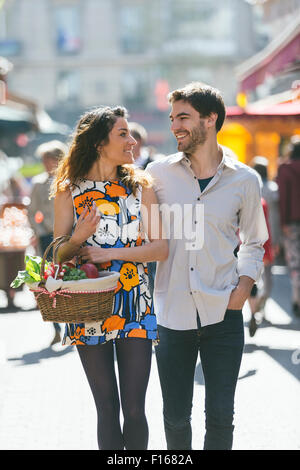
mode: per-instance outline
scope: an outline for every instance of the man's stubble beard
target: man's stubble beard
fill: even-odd
[[[207,133],[203,122],[200,122],[199,126],[192,129],[189,142],[181,149],[179,150],[181,151],[188,157],[194,153],[199,145],[203,145],[206,142],[207,138]]]

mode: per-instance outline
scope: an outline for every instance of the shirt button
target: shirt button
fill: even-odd
[[[193,269],[195,268],[191,267],[191,271],[195,270]]]
[[[198,197],[197,200],[200,201],[200,197]]]
[[[197,179],[196,175],[195,177],[194,175],[194,179]]]

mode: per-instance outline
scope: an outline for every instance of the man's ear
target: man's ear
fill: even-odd
[[[208,123],[208,127],[215,127],[217,119],[218,119],[218,114],[213,112],[208,116],[207,125]]]

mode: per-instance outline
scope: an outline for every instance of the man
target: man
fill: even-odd
[[[277,182],[269,180],[268,175],[268,170],[269,162],[267,158],[261,156],[257,156],[250,162],[250,166],[261,176],[262,194],[262,203],[268,229],[269,237],[264,246],[265,252],[263,260],[264,266],[262,275],[258,283],[252,289],[251,295],[248,299],[252,315],[249,324],[249,331],[250,337],[254,336],[258,327],[261,322],[262,318],[265,318],[265,305],[271,293],[273,283],[272,276],[272,269],[274,258],[279,253],[280,239],[279,206],[279,198]],[[260,317],[259,312],[263,315]]]
[[[129,129],[131,134],[136,141],[136,144],[133,149],[133,153],[135,164],[138,168],[146,169],[145,168],[152,160],[150,156],[148,148],[146,146],[148,136],[145,128],[141,125],[135,122],[129,122]]]
[[[275,256],[279,253],[280,241],[281,234],[279,212],[279,195],[278,184],[274,181],[269,179],[268,173],[269,169],[269,162],[267,158],[260,156],[255,156],[249,165],[255,170],[256,170],[261,177],[262,183],[262,197],[266,202],[268,206],[269,211],[270,231],[272,235],[272,240],[274,251]]]
[[[284,247],[287,264],[289,268],[292,288],[292,309],[296,317],[300,317],[300,203],[300,136],[296,135],[291,138],[289,161],[279,166],[278,175],[280,218],[284,241]]]
[[[60,159],[64,156],[67,151],[67,146],[58,140],[55,140],[42,144],[38,147],[36,152],[38,157],[42,159],[45,170],[42,174],[38,175],[32,179],[33,186],[31,194],[31,202],[29,206],[28,213],[29,219],[38,241],[39,254],[42,256],[44,252],[53,239],[54,209],[54,203],[53,199],[49,200],[49,194],[53,173],[56,169]],[[60,342],[60,334],[61,328],[58,323],[54,323],[55,333],[51,345]]]
[[[259,182],[256,172],[245,165],[228,157],[217,141],[217,132],[221,129],[225,116],[225,107],[219,91],[199,83],[193,83],[169,94],[169,101],[172,106],[170,115],[172,131],[177,141],[179,153],[170,156],[163,160],[151,163],[147,168],[154,178],[156,194],[161,207],[174,206],[174,224],[170,224],[169,259],[158,263],[155,284],[155,306],[158,319],[160,342],[156,349],[157,362],[164,404],[164,424],[168,449],[191,449],[192,436],[191,425],[191,415],[195,367],[199,350],[205,381],[205,393],[206,431],[204,449],[231,449],[233,437],[233,419],[234,397],[244,343],[244,334],[242,309],[255,281],[259,278],[263,265],[263,245],[268,237],[261,201]],[[191,222],[191,214],[197,240],[192,244],[189,230],[184,230],[181,239],[175,231],[175,227],[184,226]],[[238,230],[241,243],[237,259],[233,253],[238,244]],[[178,221],[178,206],[182,208],[182,220]],[[198,242],[201,234],[205,236],[202,245]],[[200,207],[204,208],[204,216],[202,220]]]

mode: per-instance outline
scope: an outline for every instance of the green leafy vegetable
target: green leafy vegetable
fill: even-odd
[[[10,287],[15,288],[20,287],[23,283],[30,284],[36,283],[41,281],[41,274],[40,276],[42,259],[40,256],[26,255],[25,258],[25,270],[19,271],[17,276],[11,283]],[[46,270],[49,263],[48,263],[46,260],[45,265]]]

